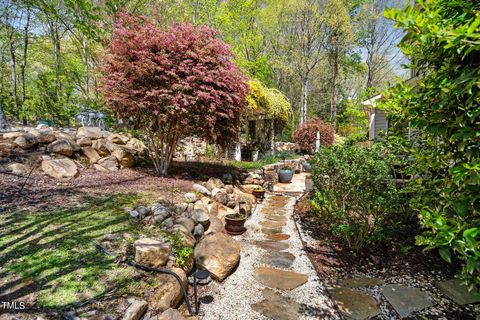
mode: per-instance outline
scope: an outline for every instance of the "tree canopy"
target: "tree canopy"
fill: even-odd
[[[122,12],[148,17],[161,16],[157,23],[165,27],[185,22],[195,25],[207,25],[218,30],[218,36],[231,47],[236,65],[252,80],[257,80],[266,88],[272,88],[271,95],[281,100],[284,95],[293,107],[286,121],[285,137],[292,138],[294,129],[308,117],[320,117],[334,124],[345,111],[349,101],[355,100],[368,88],[381,89],[400,72],[398,60],[389,59],[399,55],[395,45],[399,38],[391,23],[380,14],[385,7],[398,4],[391,0],[363,0],[359,1],[331,0],[314,1],[310,0],[234,0],[230,1],[198,0],[154,0],[150,1],[130,0],[112,0],[97,2],[82,0],[71,1],[49,0],[36,1],[24,0],[4,0],[0,22],[0,112],[10,121],[34,121],[47,118],[58,124],[71,124],[76,113],[89,109],[104,109],[104,98],[99,88],[99,64],[113,29],[116,17]]]
[[[226,44],[216,37],[216,30],[206,26],[194,26],[188,23],[176,24],[164,29],[151,20],[126,14],[119,14],[113,30],[111,44],[107,50],[101,68],[103,74],[101,90],[106,104],[116,116],[122,119],[132,119],[136,127],[141,128],[145,131],[148,145],[157,170],[165,176],[174,153],[177,142],[185,136],[194,134],[222,145],[236,139],[239,128],[241,114],[246,104],[247,85],[246,78],[232,61],[233,56]]]

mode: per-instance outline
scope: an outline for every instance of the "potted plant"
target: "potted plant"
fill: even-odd
[[[305,162],[304,164],[303,162],[303,168],[305,172],[311,172],[311,164],[309,162]]]
[[[279,170],[279,179],[281,183],[289,183],[291,182],[293,177],[294,171],[291,166],[285,166]]]
[[[256,198],[260,200],[263,199],[266,191],[263,187],[259,186],[258,186],[253,189],[252,193]]]
[[[238,213],[233,214],[229,214],[225,216],[225,221],[226,223],[225,228],[228,234],[234,235],[238,235],[243,234],[246,230],[244,226],[245,223],[248,217],[247,210],[246,212],[245,206],[246,208],[246,203],[244,202],[240,202],[239,205],[238,209]]]

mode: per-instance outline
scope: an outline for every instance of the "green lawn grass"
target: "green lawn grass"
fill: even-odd
[[[299,158],[300,155],[293,153],[281,153],[283,154],[278,154],[274,156],[264,156],[260,158],[256,161],[239,161],[231,160],[226,162],[226,165],[245,170],[252,170],[261,169],[263,166],[279,162],[283,160]]]
[[[0,300],[7,301],[1,297],[13,299],[35,291],[38,300],[37,306],[44,308],[60,308],[100,296],[112,290],[119,293],[127,288],[135,269],[122,265],[113,264],[111,258],[96,250],[91,240],[100,241],[105,233],[110,233],[122,235],[126,233],[131,234],[133,240],[140,231],[145,234],[147,230],[142,230],[142,225],[128,217],[123,208],[139,202],[145,202],[145,196],[134,194],[118,194],[110,197],[101,196],[84,198],[78,205],[51,211],[27,211],[3,213],[0,228],[0,285]],[[27,285],[21,290],[15,290],[15,286],[22,284]],[[6,297],[5,290],[10,291]]]

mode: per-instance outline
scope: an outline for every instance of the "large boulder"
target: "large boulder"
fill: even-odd
[[[229,201],[229,197],[227,192],[223,189],[218,188],[214,188],[211,193],[214,200],[222,204],[223,205],[227,205],[227,204]]]
[[[226,216],[230,214],[236,214],[237,212],[233,209],[223,205],[219,204],[217,208],[217,212],[216,214],[217,218],[218,218],[223,221],[225,217]]]
[[[88,158],[90,164],[94,164],[98,162],[101,158],[97,151],[91,147],[83,147],[82,150],[83,154]]]
[[[276,185],[274,184],[278,183],[278,170],[277,165],[273,164],[272,165],[268,165],[264,166],[263,171],[263,173],[264,179],[268,186],[269,185]]]
[[[185,320],[185,319],[182,315],[177,309],[169,308],[157,317],[157,320]]]
[[[180,215],[180,214],[184,213],[187,209],[189,204],[182,202],[183,203],[178,203],[174,204],[174,205],[173,209],[175,213]]]
[[[77,139],[76,142],[80,147],[88,147],[92,146],[92,140],[89,138],[79,138],[81,139]]]
[[[202,194],[206,196],[210,196],[211,194],[211,192],[205,187],[199,184],[193,184],[192,189],[194,191]]]
[[[182,289],[176,278],[171,275],[165,274],[160,274],[158,277],[158,281],[159,285],[152,294],[149,298],[149,308],[157,310],[164,311],[170,308],[175,308],[183,298],[183,294]],[[172,268],[172,271],[176,273],[181,279],[184,284],[187,285],[187,277],[185,273],[182,269],[178,268]]]
[[[262,186],[253,184],[245,184],[241,186],[241,187],[245,193],[252,194],[255,189],[262,188]]]
[[[194,252],[195,262],[197,266],[207,269],[215,280],[222,281],[227,277],[238,263],[240,259],[240,247],[239,243],[229,236],[223,233],[216,233],[205,236],[196,246]]]
[[[166,204],[162,203],[154,203],[151,208],[154,217],[154,221],[157,223],[162,223],[163,221],[171,216],[170,209]]]
[[[70,140],[74,141],[76,135],[74,133],[64,132],[63,132],[58,131],[54,133],[56,137],[56,139],[65,139],[70,141]]]
[[[54,178],[69,178],[76,177],[79,173],[76,163],[69,159],[54,159],[52,160],[46,160],[42,161],[41,167],[44,172],[48,175]]]
[[[243,183],[244,184],[254,184],[263,185],[263,184],[265,181],[263,177],[263,172],[259,171],[254,171],[256,172],[248,172],[247,176]]]
[[[141,320],[148,308],[148,304],[145,300],[133,299],[129,299],[130,304],[123,317],[122,320]]]
[[[147,148],[144,143],[140,140],[136,138],[130,138],[126,145],[129,148],[134,149],[137,154],[141,154],[145,152],[147,149]]]
[[[17,131],[13,132],[7,132],[2,135],[3,139],[10,140],[14,140],[20,136],[24,134],[25,133],[20,131]]]
[[[50,153],[54,153],[64,155],[68,157],[72,156],[74,151],[71,144],[68,140],[64,139],[54,141],[47,146],[47,151]]]
[[[194,220],[185,217],[181,217],[176,219],[175,223],[181,225],[185,227],[188,232],[192,233],[194,228],[195,224]]]
[[[196,197],[195,193],[186,193],[184,196],[185,202],[188,203],[193,203],[197,201],[197,195]]]
[[[203,236],[205,231],[203,225],[199,224],[197,225],[196,225],[193,232],[193,236],[197,239],[202,237]]]
[[[117,171],[118,169],[118,161],[116,157],[112,155],[100,159],[99,161],[98,159],[98,164],[104,168],[110,171]]]
[[[220,219],[216,217],[212,216],[210,216],[209,222],[210,222],[207,228],[206,229],[205,234],[211,234],[220,233],[225,233],[225,229],[224,225]]]
[[[204,202],[206,201],[199,200],[195,202],[193,210],[202,210],[206,212],[208,212],[209,211],[208,206],[209,205]]]
[[[12,163],[8,165],[8,168],[15,174],[22,175],[27,174],[30,170],[26,165],[19,163]]]
[[[193,248],[195,246],[196,242],[196,240],[192,233],[188,232],[185,230],[183,229],[186,228],[182,225],[178,225],[182,227],[181,229],[176,229],[179,233],[181,245],[185,247],[189,247]],[[174,228],[175,230],[175,225]]]
[[[148,238],[145,238],[134,241],[135,262],[138,264],[143,265],[154,268],[162,267],[166,265],[168,261],[171,250],[171,245],[165,242],[153,239]]]
[[[50,143],[56,140],[57,139],[55,135],[52,131],[46,130],[41,130],[43,131],[39,131],[37,136],[36,136],[39,142],[39,143],[46,144]]]
[[[197,209],[195,210],[194,210],[191,216],[192,220],[194,221],[196,225],[199,224],[205,227],[210,223],[210,217],[207,212],[207,211],[201,209]]]
[[[235,200],[236,204],[243,203],[241,202],[245,203],[245,208],[248,212],[252,211],[256,202],[256,197],[252,194],[247,193],[243,192],[239,189],[235,188],[234,190]]]
[[[126,150],[121,148],[116,148],[112,153],[112,155],[116,157],[119,163],[122,168],[129,168],[134,167],[135,163],[135,160],[133,154]]]
[[[29,133],[25,133],[19,136],[14,140],[14,144],[15,144],[18,146],[23,149],[29,149],[33,147],[39,143],[38,139],[33,135]]]
[[[99,127],[81,127],[77,129],[76,139],[88,138],[93,139],[98,139],[102,137],[102,133]]]
[[[108,147],[107,146],[107,141],[104,139],[97,139],[99,140],[95,140],[92,144],[92,146],[99,154],[99,155],[104,157],[110,155],[110,151]]]
[[[222,182],[225,184],[230,185],[228,184],[233,184],[233,178],[232,174],[228,173],[227,173],[222,176]]]
[[[129,138],[123,135],[116,133],[112,133],[106,138],[110,141],[115,144],[124,145],[128,142]]]
[[[212,177],[207,181],[206,186],[210,191],[211,191],[216,188],[220,188],[219,189],[224,187],[224,183],[220,179]]]

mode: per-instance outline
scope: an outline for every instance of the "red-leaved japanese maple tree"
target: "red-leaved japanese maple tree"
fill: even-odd
[[[246,105],[245,97],[248,92],[246,78],[232,61],[233,56],[228,46],[217,37],[215,29],[205,26],[194,26],[187,23],[174,25],[163,29],[151,20],[122,13],[118,19],[113,30],[111,44],[107,49],[101,68],[103,75],[101,88],[106,104],[118,118],[134,120],[136,127],[143,130],[151,158],[157,171],[162,175],[166,175],[179,139],[189,135],[196,135],[223,145],[236,138],[240,123],[240,115]]]

